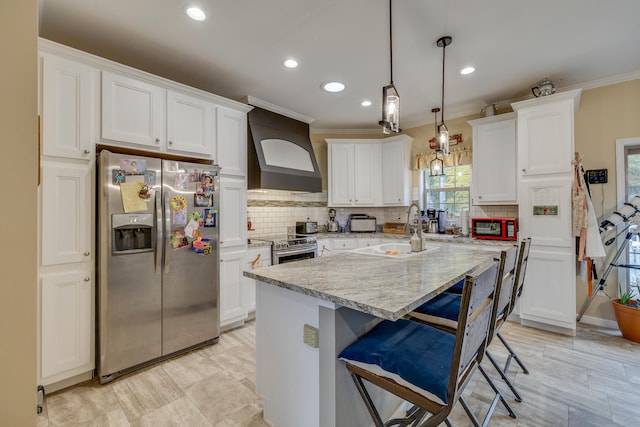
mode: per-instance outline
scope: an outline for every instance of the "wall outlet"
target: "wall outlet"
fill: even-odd
[[[303,342],[307,345],[313,348],[319,348],[319,329],[306,324],[305,324],[303,328]]]

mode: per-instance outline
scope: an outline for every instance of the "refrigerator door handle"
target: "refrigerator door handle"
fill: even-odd
[[[165,229],[166,236],[164,238],[169,239],[171,235],[171,212],[170,208],[169,195],[167,191],[164,197]],[[169,263],[166,259],[166,255],[165,253],[164,268],[164,273],[169,273],[170,268],[169,267]],[[163,245],[167,246],[165,241]]]
[[[162,213],[161,198],[156,190],[155,198],[156,218],[156,237],[155,260],[155,269],[157,274],[160,273],[161,266],[162,262],[162,258],[163,248],[162,249],[163,242]]]

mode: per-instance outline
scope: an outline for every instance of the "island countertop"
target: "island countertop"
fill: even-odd
[[[468,273],[497,256],[494,252],[448,244],[444,244],[434,251],[429,251],[403,258],[386,257],[367,255],[346,252],[336,256],[323,257],[277,265],[266,268],[245,271],[244,275],[269,285],[273,285],[328,301],[385,319],[395,321],[465,277]]]

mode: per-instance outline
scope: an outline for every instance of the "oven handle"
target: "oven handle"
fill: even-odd
[[[316,252],[316,248],[312,247],[304,247],[306,248],[296,249],[282,249],[275,251],[275,256],[278,257],[291,255],[295,255],[305,253],[314,253]]]

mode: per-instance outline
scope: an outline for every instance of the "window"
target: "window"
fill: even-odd
[[[424,194],[424,209],[434,209],[447,211],[455,216],[460,216],[462,210],[469,210],[470,202],[471,165],[461,165],[457,166],[444,167],[444,176],[430,176],[428,169],[422,171]]]
[[[640,194],[640,147],[637,145],[625,147],[625,172],[626,194],[626,200],[629,201],[636,195]],[[632,268],[624,269],[627,275],[628,290],[632,292],[633,299],[640,297],[640,269]],[[630,240],[627,254],[628,256],[628,264],[633,265],[640,265],[640,240],[637,234]]]

